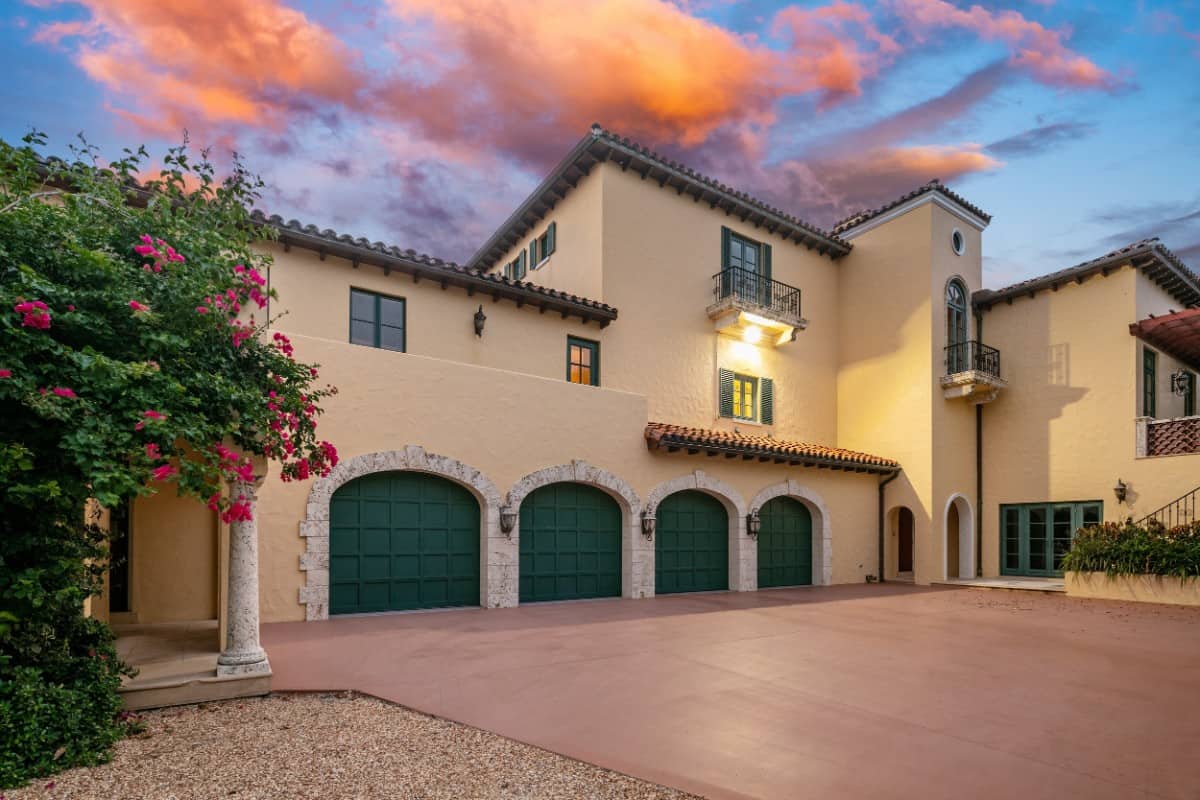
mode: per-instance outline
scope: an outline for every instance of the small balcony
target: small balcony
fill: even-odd
[[[941,381],[945,398],[950,399],[965,398],[974,405],[993,401],[1008,384],[1001,376],[1000,351],[974,340],[954,344],[945,348],[945,360],[946,372]]]
[[[765,277],[755,272],[737,268],[727,268],[713,276],[713,303],[706,309],[718,332],[739,336],[749,342],[762,342],[778,346],[794,340],[797,331],[807,327],[807,321],[801,316],[801,292],[798,288]]]
[[[1150,457],[1200,454],[1200,416],[1190,416],[1164,419],[1157,419],[1142,417],[1136,419],[1136,428],[1137,444],[1136,454],[1138,458]]]

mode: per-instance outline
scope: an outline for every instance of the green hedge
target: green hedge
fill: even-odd
[[[1184,578],[1200,576],[1200,521],[1168,529],[1155,521],[1142,525],[1131,523],[1108,523],[1082,529],[1078,532],[1071,549],[1064,557],[1063,569],[1067,571],[1090,572],[1103,572],[1109,575],[1153,574]]]

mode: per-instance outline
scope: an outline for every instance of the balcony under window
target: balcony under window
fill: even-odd
[[[972,339],[955,343],[945,348],[945,361],[946,371],[941,380],[945,399],[965,398],[973,404],[983,404],[995,400],[1001,390],[1007,386],[1007,382],[1001,377],[1000,351]]]
[[[738,336],[749,342],[758,342],[778,346],[794,340],[797,331],[805,328],[808,322],[801,315],[801,289],[767,278],[758,272],[730,266],[713,276],[713,301],[706,311],[718,332]]]

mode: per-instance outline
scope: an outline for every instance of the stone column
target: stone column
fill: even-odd
[[[222,676],[259,674],[270,674],[271,670],[266,653],[260,645],[259,630],[259,593],[256,491],[262,485],[262,476],[257,476],[254,482],[245,482],[236,479],[230,481],[230,497],[235,502],[241,501],[249,504],[251,519],[230,522],[228,581],[227,637],[218,659],[217,675]]]

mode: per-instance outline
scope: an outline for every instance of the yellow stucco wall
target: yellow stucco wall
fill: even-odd
[[[1059,288],[994,306],[983,318],[984,339],[1000,349],[1009,386],[984,412],[984,571],[988,576],[999,573],[999,505],[1007,503],[1102,500],[1106,520],[1138,519],[1195,487],[1200,473],[1200,454],[1142,459],[1135,458],[1135,418],[1140,412],[1141,343],[1129,334],[1128,325],[1150,312],[1165,313],[1172,301],[1163,294],[1156,302],[1143,285],[1149,280],[1128,266],[1105,277],[1094,276],[1081,285],[1070,281]],[[1118,505],[1112,489],[1118,478],[1130,486],[1126,503]],[[1167,362],[1160,359],[1160,374]]]
[[[216,619],[217,613],[218,521],[215,514],[198,501],[177,496],[172,485],[160,485],[158,494],[136,499],[131,509],[130,574],[131,609],[138,623],[148,623]]]
[[[822,497],[832,514],[834,582],[860,582],[874,570],[875,477],[647,451],[643,437],[648,398],[639,395],[413,355],[384,351],[296,336],[297,358],[324,364],[323,376],[338,385],[355,387],[329,399],[320,434],[337,442],[342,459],[419,444],[429,452],[457,459],[483,472],[504,495],[524,475],[579,458],[616,474],[644,498],[657,484],[701,469],[734,487],[748,503],[761,489],[790,478]],[[305,581],[298,562],[305,545],[298,532],[311,482],[285,484],[272,474],[260,492],[259,515],[262,613],[265,622],[303,619],[297,593]]]

